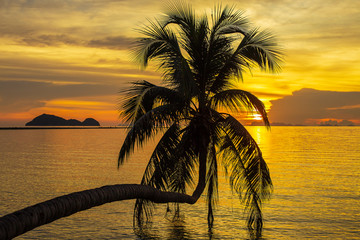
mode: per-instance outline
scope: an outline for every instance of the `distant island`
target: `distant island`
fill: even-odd
[[[61,117],[60,117],[53,115],[47,114],[43,114],[36,117],[32,120],[24,125],[27,126],[100,126],[99,122],[96,120],[92,118],[87,118],[82,122],[78,120],[74,119],[71,119],[67,120]]]
[[[337,120],[327,120],[329,121],[324,121],[320,122],[320,126],[355,126],[355,123],[351,121],[347,120],[335,121]]]

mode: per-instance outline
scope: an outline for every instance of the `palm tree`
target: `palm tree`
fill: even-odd
[[[136,199],[134,214],[134,225],[140,229],[149,220],[154,203],[175,203],[177,215],[179,211],[179,203],[195,204],[205,190],[208,209],[208,223],[211,228],[214,220],[213,212],[217,197],[218,177],[218,164],[223,165],[231,186],[248,208],[248,227],[257,233],[261,233],[263,222],[261,208],[263,200],[268,199],[273,188],[268,168],[257,144],[242,124],[230,114],[245,110],[257,112],[261,115],[266,126],[270,126],[263,103],[249,92],[234,88],[231,82],[235,79],[242,79],[243,72],[258,67],[263,70],[274,72],[280,69],[279,64],[281,55],[272,35],[267,32],[249,28],[248,23],[242,12],[230,7],[216,7],[211,16],[211,21],[204,15],[198,17],[189,5],[180,4],[174,6],[164,19],[152,21],[139,31],[145,36],[137,42],[136,48],[137,58],[145,68],[150,60],[157,62],[163,74],[164,83],[161,87],[145,81],[135,82],[132,88],[126,91],[127,96],[124,106],[123,115],[131,127],[121,148],[118,161],[119,166],[130,156],[136,145],[141,146],[149,139],[158,134],[163,134],[156,147],[145,170],[141,184],[127,184],[107,186],[61,196],[12,213],[0,218],[0,239],[10,239],[39,226],[84,210],[110,202],[128,199]],[[195,191],[190,195],[185,193],[191,188]],[[195,177],[197,172],[197,185]]]
[[[173,6],[164,19],[151,21],[138,31],[145,36],[136,42],[135,50],[136,58],[144,68],[153,60],[161,71],[164,84],[156,85],[146,81],[134,82],[132,87],[124,92],[128,94],[123,105],[123,117],[131,127],[121,148],[118,161],[119,166],[129,157],[136,145],[141,146],[149,139],[160,133],[163,134],[151,156],[140,184],[153,187],[160,190],[185,194],[195,181],[193,173],[198,172],[196,187],[186,202],[190,204],[195,203],[205,190],[208,209],[208,224],[211,228],[214,219],[213,212],[217,197],[218,179],[218,166],[221,161],[229,178],[231,188],[237,193],[248,209],[248,227],[260,234],[263,224],[261,208],[262,202],[270,196],[272,185],[269,171],[258,146],[246,129],[232,114],[243,110],[254,111],[261,115],[265,125],[269,127],[269,123],[263,103],[251,93],[233,87],[233,79],[242,79],[244,71],[259,67],[263,70],[274,72],[280,69],[281,54],[271,34],[267,32],[249,28],[247,20],[242,11],[237,11],[232,7],[216,7],[211,16],[211,20],[205,15],[197,16],[191,6],[183,4]],[[150,219],[153,205],[151,201],[144,199],[137,199],[134,211],[134,225],[140,228]],[[175,214],[179,210],[177,203]]]

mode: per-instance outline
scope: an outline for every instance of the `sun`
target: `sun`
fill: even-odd
[[[253,116],[253,120],[257,120],[258,121],[262,120],[262,116],[259,114],[254,114]]]

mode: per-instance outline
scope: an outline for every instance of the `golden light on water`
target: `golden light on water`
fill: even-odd
[[[359,163],[353,160],[358,159],[360,152],[358,151],[360,128],[348,127],[275,127],[268,131],[266,127],[251,126],[246,127],[260,147],[271,173],[274,189],[271,199],[263,203],[264,223],[264,239],[356,239],[359,222],[359,207],[357,194],[360,190],[356,180],[359,176]],[[0,211],[4,214],[67,193],[112,184],[139,182],[158,139],[149,142],[142,150],[135,153],[120,169],[116,168],[119,145],[125,137],[126,129],[105,130],[101,129],[82,130],[60,129],[45,129],[41,130],[16,130],[4,131],[0,137],[2,157],[0,172],[0,195],[7,204],[0,205]],[[71,216],[29,232],[23,237],[36,239],[43,238],[90,239],[136,238],[132,227],[133,201],[123,201],[100,206]],[[215,214],[214,232],[217,239],[248,239],[245,224],[244,206],[230,189],[222,168],[219,163],[219,199]],[[192,239],[203,239],[208,230],[206,220],[207,212],[205,195],[195,205],[182,205],[181,210],[185,217],[183,223],[188,237]],[[166,205],[163,212],[159,206],[160,212],[154,219],[154,228],[161,234],[166,234],[170,228],[169,222],[164,216]],[[159,239],[180,239],[174,237],[168,238]],[[34,187],[37,191],[28,191]]]

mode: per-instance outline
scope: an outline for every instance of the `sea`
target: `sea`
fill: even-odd
[[[262,239],[360,239],[360,127],[345,127],[273,126],[270,131],[263,127],[252,126],[247,128],[259,145],[269,167],[274,187],[272,198],[263,205],[263,212],[265,221]],[[117,169],[117,156],[127,130],[119,128],[89,129],[65,129],[24,129],[0,130],[0,216],[52,198],[73,192],[112,184],[139,183],[150,155],[155,146],[157,138],[148,142],[143,148],[137,149],[130,159]],[[219,194],[214,225],[210,232],[207,226],[207,212],[205,198],[201,197],[195,205],[181,204],[181,219],[173,222],[166,212],[166,204],[160,204],[156,209],[148,236],[140,238],[133,231],[133,214],[134,200],[129,200],[107,204],[84,211],[37,228],[18,237],[16,239],[175,239],[212,239],[250,239],[246,226],[244,207],[230,189],[223,171],[219,168]]]

